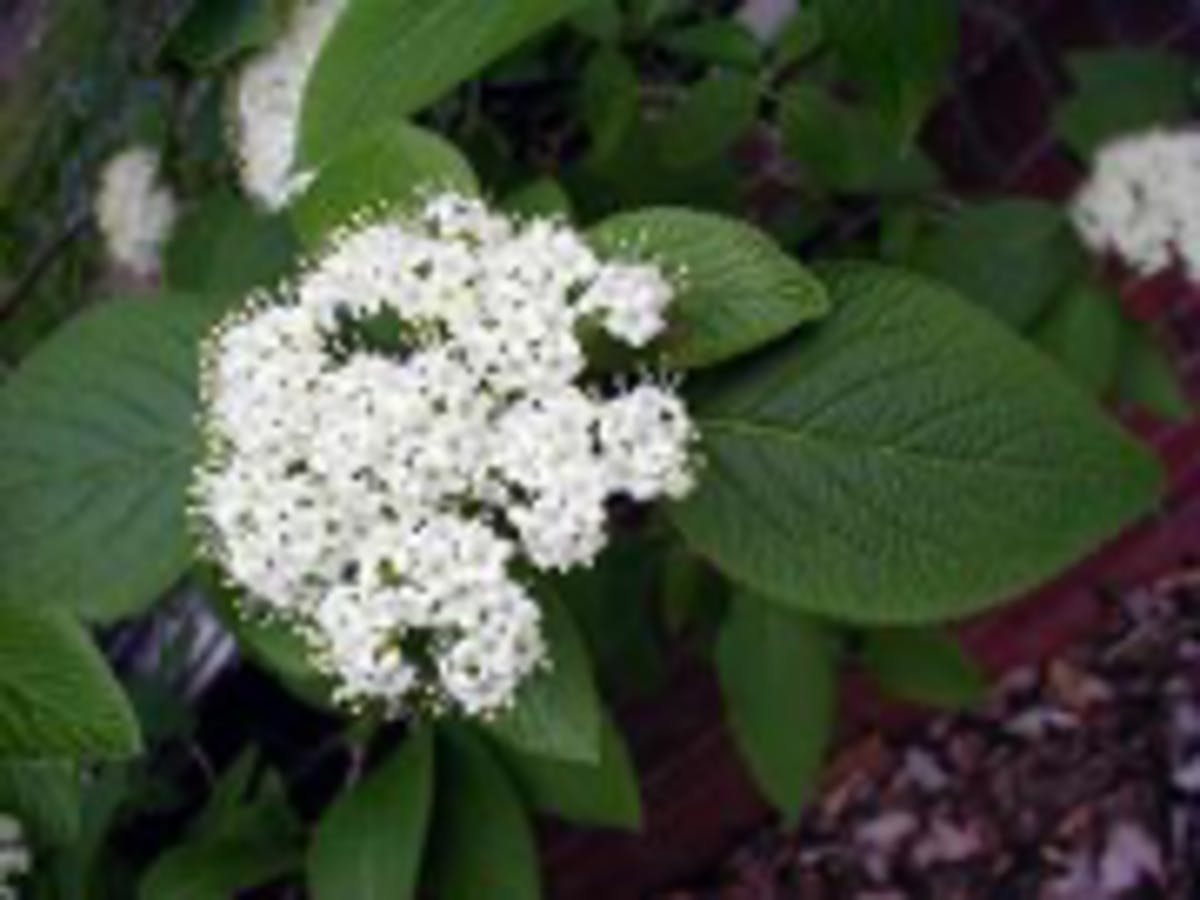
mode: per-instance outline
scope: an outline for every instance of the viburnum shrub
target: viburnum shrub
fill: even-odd
[[[1162,87],[1184,71],[1169,59],[1089,59],[1059,120],[1064,142],[1094,174],[1069,208],[1009,196],[951,205],[916,137],[953,57],[957,24],[951,0],[818,0],[772,33],[688,3],[533,0],[210,0],[185,6],[155,57],[180,104],[155,127],[127,126],[93,174],[93,218],[114,282],[140,295],[94,303],[24,350],[0,389],[0,800],[23,821],[0,867],[46,898],[92,896],[104,868],[118,896],[216,898],[277,881],[325,900],[418,896],[523,900],[541,892],[530,813],[635,830],[642,816],[637,777],[609,704],[656,666],[660,641],[713,663],[735,741],[766,798],[791,817],[809,795],[829,741],[839,669],[859,665],[899,695],[952,706],[977,697],[981,679],[940,627],[1014,597],[1066,568],[1155,506],[1163,480],[1158,461],[1096,399],[1114,396],[1174,416],[1189,412],[1167,363],[1145,329],[1122,314],[1103,259],[1114,250],[1141,274],[1177,264],[1194,276],[1200,215],[1171,184],[1197,184],[1196,140],[1167,117],[1107,125],[1088,93],[1110,66]],[[86,626],[177,619],[151,605],[184,594],[187,628],[215,620],[330,733],[297,770],[263,763],[252,744],[206,788],[203,809],[171,806],[195,761],[191,711],[141,668],[115,679]],[[158,811],[190,821],[153,859],[128,854],[113,835]],[[846,210],[861,218],[864,197],[878,199],[871,233],[851,246],[832,239]],[[160,653],[164,672],[189,655],[186,634]],[[310,772],[336,763],[339,775],[314,791]],[[737,148],[748,141],[764,160],[751,173]]]

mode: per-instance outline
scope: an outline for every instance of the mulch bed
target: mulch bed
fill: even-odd
[[[869,736],[841,755],[832,783],[794,829],[771,828],[750,837],[704,887],[661,894],[662,900],[1034,900],[1135,900],[1200,897],[1200,592],[1195,572],[1186,572],[1114,603],[1103,635],[1039,667],[1017,669],[1004,678],[981,711],[939,716],[916,733],[895,738]]]

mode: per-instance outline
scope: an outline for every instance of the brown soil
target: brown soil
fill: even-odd
[[[1133,594],[1116,606],[1103,638],[1040,667],[1015,670],[999,685],[983,711],[938,717],[917,734],[896,741],[873,735],[857,745],[844,775],[792,830],[766,829],[737,849],[707,886],[662,894],[662,900],[911,900],[1123,900],[1200,897],[1200,596],[1183,577],[1173,587]]]

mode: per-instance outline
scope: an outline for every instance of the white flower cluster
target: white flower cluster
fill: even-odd
[[[233,105],[235,141],[242,183],[248,193],[268,209],[279,209],[307,186],[311,176],[295,171],[295,152],[305,85],[323,44],[349,0],[297,0],[286,30],[272,45],[253,56],[241,70],[234,89]]]
[[[1119,140],[1100,150],[1092,176],[1073,201],[1072,218],[1084,241],[1097,252],[1114,252],[1140,274],[1151,275],[1181,263],[1188,278],[1200,283],[1200,131],[1182,132],[1155,131]]]
[[[18,820],[9,815],[0,813],[0,900],[19,900],[18,888],[12,883],[17,879],[29,873],[32,865],[32,857],[25,840],[23,830]]]
[[[159,178],[160,160],[157,151],[146,147],[133,146],[116,155],[106,163],[101,172],[94,207],[96,221],[110,258],[139,276],[154,275],[161,267],[161,253],[176,219],[176,204],[170,189],[161,183]]]
[[[527,588],[531,576],[590,563],[606,543],[606,504],[616,494],[642,501],[685,494],[691,487],[693,427],[677,394],[662,384],[644,382],[606,397],[581,385],[586,361],[578,334],[590,326],[630,346],[643,347],[663,329],[673,287],[654,264],[601,261],[575,232],[550,220],[512,221],[469,199],[447,193],[431,198],[416,216],[372,224],[344,233],[283,299],[259,301],[225,321],[207,344],[202,382],[209,452],[194,485],[193,503],[211,553],[255,606],[298,624],[343,702],[399,711],[416,701],[485,717],[510,703],[517,687],[545,658],[539,607]]]

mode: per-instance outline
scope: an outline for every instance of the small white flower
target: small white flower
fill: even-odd
[[[585,311],[599,313],[603,318],[606,330],[635,348],[645,346],[665,328],[665,313],[673,294],[672,288],[657,267],[645,265],[630,265],[606,270],[593,284],[580,303]]]
[[[642,385],[609,403],[601,413],[599,433],[602,448],[611,470],[612,483],[619,485],[635,499],[643,501],[662,495],[678,498],[688,493],[693,485],[693,473],[688,451],[693,427],[682,402],[676,394],[660,386]]]
[[[161,269],[161,253],[174,224],[177,210],[173,194],[159,181],[160,158],[156,151],[147,147],[133,146],[112,157],[102,169],[94,205],[97,224],[110,258],[139,276],[153,275]]]
[[[257,53],[242,68],[234,88],[233,105],[235,141],[242,183],[248,193],[268,209],[280,209],[305,188],[311,179],[310,173],[295,171],[295,157],[305,85],[323,44],[349,0],[298,0],[294,6],[287,29],[273,45]]]
[[[1113,252],[1139,273],[1150,276],[1180,263],[1189,279],[1200,282],[1200,131],[1169,132],[1154,131],[1114,141],[1099,152],[1092,175],[1073,201],[1072,218],[1084,242],[1099,253]]]
[[[656,266],[599,260],[575,232],[553,221],[512,222],[469,198],[449,194],[432,197],[418,215],[349,230],[294,286],[288,298],[259,299],[223,322],[207,344],[202,385],[209,451],[193,485],[194,507],[211,553],[247,595],[250,608],[289,619],[307,639],[319,667],[334,679],[339,701],[399,712],[415,703],[486,717],[512,703],[520,683],[546,661],[539,606],[519,572],[564,570],[592,562],[607,542],[607,505],[618,494],[643,502],[682,495],[691,488],[694,429],[679,398],[665,385],[643,384],[609,397],[580,385],[586,361],[576,332],[599,312],[613,337],[635,346],[657,337],[672,293]]]
[[[20,822],[11,816],[0,813],[0,900],[18,900],[17,887],[14,883],[17,879],[29,873],[32,867],[32,855],[26,841]]]

